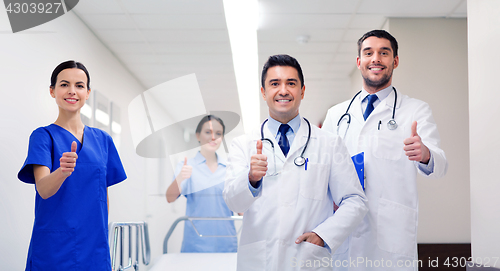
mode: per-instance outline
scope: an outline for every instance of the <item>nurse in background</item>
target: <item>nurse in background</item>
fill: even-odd
[[[81,122],[80,111],[90,94],[90,76],[84,65],[74,61],[67,61],[58,65],[52,73],[50,89],[50,94],[54,99],[59,108],[59,115],[54,123],[37,129],[30,135],[28,154],[25,162],[17,177],[25,183],[34,184],[36,189],[35,210],[35,220],[27,260],[26,270],[86,270],[107,271],[111,270],[110,255],[108,241],[108,210],[107,187],[125,180],[126,175],[111,137],[104,131],[86,126]]]
[[[175,171],[174,180],[167,190],[166,195],[168,203],[174,202],[181,195],[187,197],[186,216],[193,217],[228,217],[233,215],[232,211],[228,208],[222,196],[226,171],[226,164],[216,153],[222,141],[225,131],[224,122],[219,118],[212,115],[206,115],[199,123],[196,129],[196,137],[202,147],[194,158],[184,160],[179,163]],[[199,237],[190,221],[185,223],[183,240],[181,252],[237,252],[237,244],[236,231],[233,221],[220,220],[222,221],[199,220],[193,222],[200,235],[208,237]]]

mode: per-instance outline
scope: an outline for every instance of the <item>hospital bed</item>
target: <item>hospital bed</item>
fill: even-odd
[[[236,270],[236,253],[168,253],[168,241],[177,225],[180,221],[185,221],[185,223],[192,223],[196,232],[202,237],[194,225],[192,221],[201,220],[234,220],[232,221],[242,220],[242,216],[220,217],[190,217],[184,216],[177,219],[170,228],[165,237],[163,247],[163,254],[149,271],[163,271],[172,270],[195,271],[203,270],[204,271],[232,271]],[[217,236],[222,238],[227,237],[234,237],[232,236]]]
[[[112,271],[122,271],[133,268],[133,270],[138,271],[139,269],[139,250],[142,249],[142,257],[144,265],[148,265],[150,262],[150,248],[148,228],[146,222],[143,221],[139,222],[114,222],[109,225],[109,239],[111,254]],[[125,234],[128,233],[128,252],[125,257]],[[117,251],[119,250],[120,261],[117,263]],[[135,261],[133,250],[135,246]],[[135,238],[133,238],[134,234],[135,232]],[[125,259],[127,262],[125,266]]]

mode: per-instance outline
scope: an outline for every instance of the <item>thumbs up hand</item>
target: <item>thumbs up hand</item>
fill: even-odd
[[[417,132],[417,121],[413,121],[411,128],[411,136],[403,141],[405,145],[404,147],[405,153],[409,160],[414,161],[420,162],[428,165],[430,158],[430,152],[428,148],[423,144],[420,137]]]
[[[263,145],[261,140],[258,140],[256,146],[257,150],[257,154],[252,155],[250,163],[249,180],[250,181],[252,185],[254,185],[259,181],[266,175],[267,169],[267,156],[263,154],[262,153],[262,145]]]
[[[176,179],[177,180],[179,184],[183,181],[190,178],[192,174],[192,171],[193,167],[189,165],[187,165],[187,158],[186,156],[184,160],[184,164],[181,169],[181,170]]]
[[[262,154],[262,149],[263,145],[261,140],[258,140],[256,144],[257,154]]]
[[[76,155],[77,143],[73,140],[71,147],[71,152],[65,152],[60,159],[60,167],[63,174],[63,176],[68,177],[71,175],[74,170],[76,166],[76,161],[78,157],[77,153]]]

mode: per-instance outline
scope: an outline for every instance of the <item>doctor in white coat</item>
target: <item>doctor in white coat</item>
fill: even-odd
[[[311,125],[299,115],[299,107],[305,91],[303,76],[299,63],[294,58],[287,55],[276,55],[269,58],[263,69],[261,92],[269,107],[269,118],[263,125],[251,133],[234,139],[230,148],[226,179],[223,195],[228,207],[235,212],[244,212],[242,230],[237,259],[238,270],[332,270],[336,263],[331,261],[331,254],[340,246],[350,233],[361,221],[367,212],[366,200],[350,157],[340,137]],[[340,206],[335,215],[333,211],[333,202]],[[305,157],[302,164],[297,157]]]
[[[418,202],[416,175],[417,171],[426,176],[438,178],[444,175],[447,169],[447,162],[444,151],[439,148],[440,138],[429,105],[422,101],[408,97],[392,87],[392,73],[399,63],[396,39],[385,30],[374,30],[365,34],[358,42],[357,66],[363,77],[363,89],[351,100],[332,107],[328,112],[322,129],[340,134],[352,156],[364,151],[365,165],[365,192],[368,199],[369,212],[359,227],[352,233],[345,246],[349,250],[340,251],[334,256],[335,260],[348,259],[355,263],[349,266],[348,270],[416,270],[419,266],[417,254],[417,234]]]

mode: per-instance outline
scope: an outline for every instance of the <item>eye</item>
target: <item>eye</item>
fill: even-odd
[[[289,82],[290,87],[291,86],[295,86],[297,84],[294,82]]]
[[[365,56],[370,56],[373,54],[370,52],[365,52]]]
[[[84,88],[84,86],[82,85],[77,85],[78,88]]]
[[[65,83],[63,83],[59,85],[62,87],[66,87],[69,85]]]
[[[273,82],[269,84],[272,86],[278,86],[278,83],[277,82]]]

